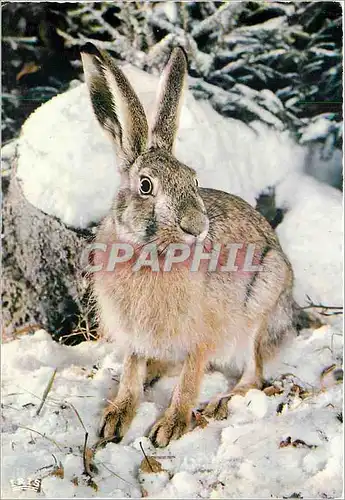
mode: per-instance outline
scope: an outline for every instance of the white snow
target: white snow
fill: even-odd
[[[328,133],[330,128],[335,126],[329,118],[329,113],[322,114],[324,115],[319,115],[310,121],[303,131],[301,139],[301,143],[303,143],[321,138],[322,139],[326,137]]]
[[[7,176],[10,174],[11,168],[11,163],[15,155],[16,149],[18,143],[19,142],[15,139],[11,141],[2,146],[1,151],[1,175],[3,176]]]
[[[315,142],[309,144],[309,154],[306,161],[305,172],[320,181],[335,187],[341,186],[343,181],[343,154],[341,150],[333,147],[331,149],[324,146],[328,144],[324,144],[315,141]]]
[[[343,453],[342,440],[343,427],[336,415],[342,410],[342,386],[334,383],[321,384],[321,371],[331,365],[341,366],[343,336],[334,327],[324,326],[314,331],[304,330],[267,369],[266,378],[275,379],[284,392],[270,397],[257,390],[250,390],[245,397],[237,396],[229,402],[230,414],[227,420],[219,422],[211,420],[205,428],[197,427],[164,449],[154,449],[144,434],[167,405],[176,377],[164,377],[148,390],[128,433],[120,444],[111,443],[96,452],[94,462],[99,471],[93,475],[94,489],[83,477],[83,451],[85,431],[89,433],[88,446],[92,446],[98,438],[96,434],[103,405],[116,388],[121,371],[121,361],[117,356],[115,346],[107,343],[86,342],[74,347],[63,346],[53,342],[50,336],[42,330],[3,345],[2,372],[3,437],[2,442],[2,497],[7,498],[136,498],[145,495],[157,498],[279,498],[298,493],[304,498],[339,498],[342,494]],[[204,375],[200,402],[224,390],[226,381],[224,374],[216,372]],[[10,480],[42,478],[41,493],[13,491]],[[143,458],[140,442],[147,456],[155,456],[163,468],[158,474],[140,470]],[[57,372],[50,392],[40,414],[36,412],[48,382],[56,368]],[[280,443],[290,437],[292,442],[299,439],[314,447],[280,447]],[[309,393],[304,399],[291,392],[294,383]],[[56,462],[63,470],[63,478],[52,474]],[[278,405],[283,409],[277,413]]]
[[[319,182],[313,178],[299,173],[295,173],[287,178],[276,187],[276,201],[278,206],[290,207],[282,222],[276,229],[281,244],[292,264],[295,277],[294,295],[297,302],[301,305],[305,303],[308,294],[315,303],[338,306],[343,304],[342,284],[343,270],[343,211],[341,193],[335,189]]]

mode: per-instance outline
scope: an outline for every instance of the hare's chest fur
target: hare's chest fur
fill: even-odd
[[[184,359],[186,354],[207,338],[202,312],[202,299],[203,295],[202,284],[196,274],[192,279],[185,269],[167,273],[155,273],[148,270],[133,272],[130,266],[123,266],[109,276],[105,273],[96,277],[94,284],[94,288],[100,310],[100,315],[104,332],[108,338],[115,341],[117,346],[132,350],[146,357],[174,360]]]

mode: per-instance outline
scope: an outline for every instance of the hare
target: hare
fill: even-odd
[[[204,409],[205,416],[221,419],[228,416],[228,402],[232,394],[244,394],[251,388],[263,388],[263,363],[274,355],[285,338],[295,331],[292,323],[293,303],[292,294],[293,272],[270,225],[257,211],[239,197],[217,190],[198,187],[196,172],[176,159],[173,154],[183,91],[187,73],[187,59],[183,48],[174,48],[161,78],[154,118],[149,129],[143,107],[127,79],[108,54],[88,43],[82,51],[83,67],[95,116],[113,143],[120,162],[121,182],[110,213],[101,223],[95,240],[105,248],[117,241],[133,246],[134,252],[128,262],[124,261],[111,272],[104,270],[93,273],[93,287],[102,331],[124,349],[124,365],[117,396],[104,411],[99,434],[106,440],[120,441],[129,427],[141,398],[145,381],[163,373],[169,365],[181,363],[181,371],[168,408],[151,430],[149,436],[155,446],[164,447],[173,439],[179,439],[188,429],[204,373],[211,365],[232,366],[240,372],[239,382],[233,390],[210,401]],[[134,259],[145,244],[156,244],[158,260],[164,259],[169,245],[187,244],[195,249],[205,244],[222,249],[220,253],[225,263],[224,249],[234,244],[238,248],[254,245],[256,264],[248,271],[234,267],[231,271],[221,272],[218,264],[212,271],[204,265],[191,271],[188,261],[169,268],[169,272],[144,265],[135,269]],[[243,252],[236,261],[243,261]]]

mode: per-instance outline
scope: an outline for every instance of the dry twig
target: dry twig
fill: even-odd
[[[308,304],[309,305],[298,308],[301,310],[314,309],[320,309],[322,310],[318,313],[321,315],[326,316],[330,316],[343,314],[343,307],[341,306],[329,306],[321,304],[317,304],[313,302],[309,295],[307,295],[308,303]],[[332,311],[333,312],[328,312],[328,311]]]
[[[38,416],[40,413],[42,409],[48,395],[52,387],[57,371],[57,369],[55,369],[51,377],[43,394],[41,403],[40,404],[36,412],[36,416]]]

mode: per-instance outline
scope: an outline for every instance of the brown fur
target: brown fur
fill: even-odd
[[[232,243],[254,244],[260,255],[261,272],[209,272],[204,268],[192,273],[188,267],[177,267],[168,272],[153,272],[145,267],[133,273],[132,263],[125,263],[111,272],[98,272],[93,276],[94,291],[98,305],[101,328],[125,353],[124,369],[118,393],[113,403],[106,409],[101,428],[101,435],[119,441],[127,430],[140,399],[144,382],[153,380],[168,364],[182,362],[182,370],[169,407],[150,432],[150,437],[155,446],[166,446],[170,440],[178,438],[188,429],[193,406],[197,403],[198,393],[203,374],[209,365],[235,365],[241,374],[238,385],[230,392],[210,402],[204,411],[209,417],[227,418],[227,401],[234,393],[243,394],[250,388],[261,388],[264,362],[273,354],[292,330],[292,269],[271,227],[265,219],[241,198],[217,190],[197,188],[195,171],[177,160],[172,153],[186,70],[185,56],[180,49],[175,49],[163,77],[153,127],[148,131],[145,114],[129,83],[108,57],[99,52],[83,53],[83,62],[96,116],[105,130],[110,133],[121,156],[122,181],[111,212],[100,225],[96,241],[106,243],[122,241],[141,246],[153,240],[162,251],[170,243],[206,241],[223,246]],[[153,193],[144,197],[139,190],[141,176],[151,178]]]

